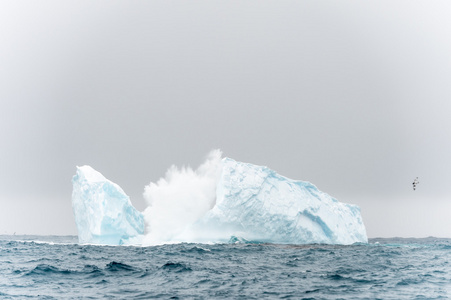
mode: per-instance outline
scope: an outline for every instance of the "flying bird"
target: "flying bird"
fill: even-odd
[[[416,186],[419,184],[418,177],[416,177],[413,182],[413,184],[412,182],[413,187],[414,192],[416,190]]]

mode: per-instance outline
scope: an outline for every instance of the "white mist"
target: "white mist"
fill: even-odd
[[[208,211],[213,208],[216,202],[216,187],[221,175],[222,165],[222,152],[219,150],[213,150],[208,155],[206,161],[195,170],[189,168],[178,168],[175,166],[171,166],[166,173],[164,178],[159,179],[157,183],[151,183],[146,187],[143,195],[148,205],[144,212],[143,212],[147,228],[147,232],[142,243],[148,245],[152,245],[183,240],[183,232],[204,215]]]

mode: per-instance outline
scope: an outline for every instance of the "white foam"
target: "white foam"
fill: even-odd
[[[216,187],[221,174],[221,158],[222,152],[219,150],[213,150],[209,154],[205,162],[195,170],[189,167],[179,168],[171,165],[164,178],[159,179],[157,183],[151,183],[145,187],[144,197],[148,204],[143,214],[147,225],[147,232],[142,243],[146,245],[153,245],[167,243],[171,241],[186,240],[183,236],[185,230],[204,215],[208,211],[213,208],[216,202]]]

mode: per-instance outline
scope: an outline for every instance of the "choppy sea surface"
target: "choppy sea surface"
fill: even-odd
[[[451,239],[428,238],[422,239],[370,239],[369,243],[348,246],[326,245],[227,244],[177,244],[147,247],[79,245],[76,236],[0,236],[0,299],[172,299],[399,299],[440,299],[451,298]]]

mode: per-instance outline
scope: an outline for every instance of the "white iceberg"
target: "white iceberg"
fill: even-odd
[[[217,150],[211,153],[206,162],[197,169],[170,167],[165,178],[146,186],[144,196],[149,205],[142,215],[133,207],[128,197],[119,186],[113,183],[88,166],[78,168],[73,180],[73,207],[81,243],[109,244],[114,245],[137,243],[148,245],[181,242],[215,243],[248,241],[254,242],[294,244],[309,244],[313,243],[340,244],[367,243],[368,240],[359,207],[339,202],[327,194],[320,191],[312,184],[308,182],[292,180],[278,174],[269,168],[235,161],[229,158],[221,158],[221,152]],[[144,220],[146,224],[146,232],[144,235]]]
[[[77,167],[76,175],[73,178],[72,206],[78,231],[79,243],[115,245],[132,244],[140,244],[144,233],[144,222],[143,215],[133,207],[128,196],[124,192],[118,185],[108,180],[100,173],[89,166]]]
[[[367,235],[360,211],[358,206],[339,202],[327,194],[320,191],[312,184],[308,182],[291,180],[278,174],[269,168],[235,161],[225,157],[222,161],[222,173],[216,191],[216,205],[188,229],[183,235],[188,236],[195,236],[198,242],[215,241],[227,242],[231,239],[274,243],[307,244],[315,243],[338,244],[367,243]]]

